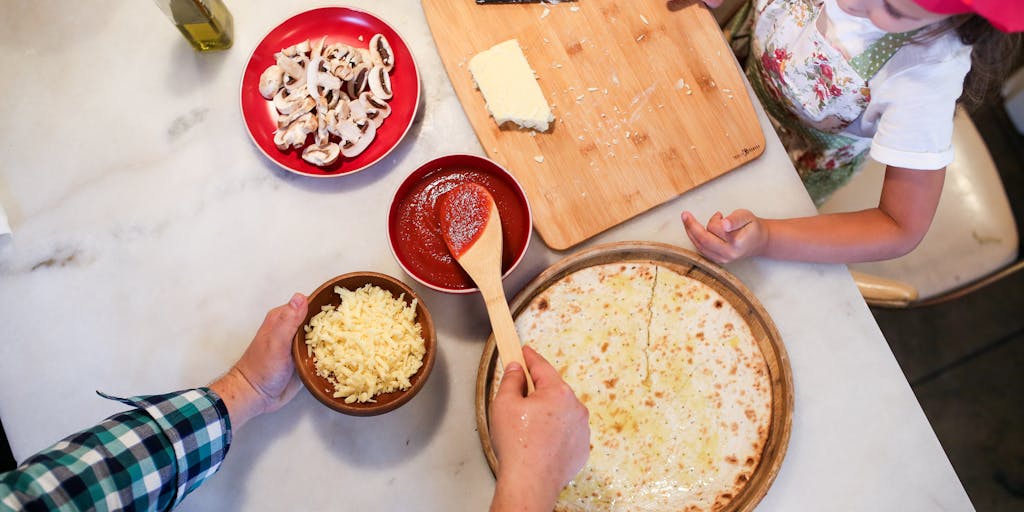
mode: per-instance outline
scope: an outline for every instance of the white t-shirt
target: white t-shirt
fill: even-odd
[[[843,132],[862,137],[873,137],[870,152],[871,157],[883,164],[914,169],[939,169],[949,164],[954,159],[951,144],[955,104],[962,91],[964,77],[970,68],[971,47],[963,44],[954,32],[947,32],[936,38],[920,44],[911,42],[899,49],[869,82],[872,99],[862,115]],[[868,19],[851,16],[842,11],[834,0],[825,0],[823,14],[826,18],[826,38],[851,57],[859,54],[885,33],[874,26]]]

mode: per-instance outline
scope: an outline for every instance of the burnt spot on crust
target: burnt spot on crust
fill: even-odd
[[[603,343],[602,344],[600,348],[600,349],[602,353],[606,352],[609,346],[609,344],[607,341]]]
[[[738,463],[738,459],[733,455],[728,455],[723,459],[727,462],[731,464],[736,464]]]
[[[548,309],[549,309],[550,305],[547,299],[546,298],[542,298],[538,303],[537,307],[539,311],[544,311]]]
[[[616,378],[612,378],[607,380],[602,381],[606,387],[606,388],[610,389],[614,388],[618,380],[617,376]]]
[[[756,460],[752,457],[747,457],[747,458],[744,463],[745,466],[750,467],[754,465]]]
[[[722,300],[718,299],[714,301],[714,306],[716,309],[720,309],[723,307],[723,303]]]
[[[756,419],[756,415],[754,410],[750,409],[746,409],[744,412],[745,416],[751,421],[755,421]]]
[[[727,493],[722,493],[716,496],[715,500],[712,506],[712,510],[719,510],[725,507],[733,498],[733,494],[726,492]]]
[[[748,482],[749,478],[747,474],[745,473],[741,473],[736,477],[735,484],[737,486],[742,486],[746,484]]]
[[[648,407],[655,407],[655,402],[651,399],[649,398],[644,401],[644,405]]]

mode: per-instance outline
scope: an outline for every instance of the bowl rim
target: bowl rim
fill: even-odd
[[[502,281],[515,270],[525,257],[529,249],[533,233],[533,220],[532,207],[525,190],[519,180],[507,169],[497,162],[486,157],[467,153],[449,153],[426,160],[409,173],[396,188],[389,205],[385,228],[387,233],[388,247],[394,259],[406,274],[422,285],[437,291],[459,295],[475,293],[479,291],[479,287],[459,288],[450,288],[432,283],[421,277],[408,268],[398,255],[395,249],[395,245],[391,230],[395,203],[399,199],[398,194],[417,173],[443,159],[455,157],[462,157],[479,160],[493,165],[509,178],[523,198],[528,222],[527,234],[522,249],[513,261],[508,270],[501,275]]]
[[[304,355],[307,353],[304,328],[318,311],[308,310],[304,320],[293,337],[291,351],[294,367],[304,386],[314,398],[326,406],[338,412],[354,416],[373,416],[392,411],[410,401],[424,386],[432,371],[437,349],[437,340],[435,327],[429,311],[422,299],[411,287],[399,279],[386,274],[370,271],[355,271],[336,276],[326,281],[307,297],[310,303],[313,298],[325,292],[333,294],[333,289],[336,285],[351,290],[340,283],[358,278],[383,280],[401,289],[406,295],[407,304],[412,300],[416,300],[416,321],[420,323],[426,349],[423,358],[423,364],[411,378],[415,380],[408,389],[391,393],[398,393],[397,397],[385,403],[374,402],[345,404],[342,399],[332,397],[330,392],[323,390],[312,380],[316,370],[301,363],[307,357],[311,363],[313,358]],[[396,297],[392,290],[386,290]]]

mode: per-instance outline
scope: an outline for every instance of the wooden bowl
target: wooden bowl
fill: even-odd
[[[309,296],[307,313],[303,326],[308,325],[311,320],[326,305],[338,306],[342,299],[334,291],[335,285],[353,291],[367,284],[373,285],[388,291],[395,297],[403,295],[407,305],[416,300],[416,321],[420,323],[425,349],[422,365],[410,379],[411,385],[407,390],[380,394],[373,397],[376,402],[358,403],[345,403],[343,398],[333,398],[334,385],[316,373],[314,359],[308,352],[305,340],[305,329],[300,327],[293,339],[292,355],[299,377],[312,395],[323,404],[336,411],[355,416],[370,416],[382,414],[398,408],[413,398],[424,385],[432,369],[436,353],[436,336],[432,319],[421,298],[404,283],[388,275],[371,272],[354,272],[335,277],[322,285]]]

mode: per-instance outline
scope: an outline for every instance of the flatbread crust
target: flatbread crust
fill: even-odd
[[[609,511],[720,510],[742,491],[761,459],[770,424],[772,402],[769,375],[763,354],[742,316],[717,290],[664,266],[640,261],[592,266],[566,276],[543,291],[517,316],[516,327],[521,339],[544,355],[559,371],[590,411],[591,453],[587,465],[561,493],[555,511]],[[495,372],[491,393],[496,392],[502,373],[500,363]]]

